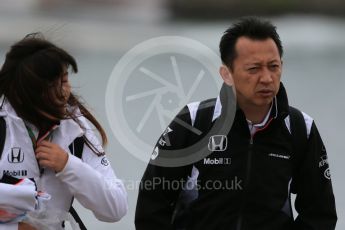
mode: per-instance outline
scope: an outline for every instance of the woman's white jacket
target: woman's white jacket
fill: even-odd
[[[108,222],[114,222],[119,220],[127,213],[127,194],[122,181],[117,178],[106,156],[97,156],[85,143],[81,159],[73,155],[69,149],[69,145],[78,137],[85,135],[98,149],[102,151],[102,147],[100,143],[84,117],[79,117],[79,120],[85,129],[83,130],[76,122],[71,119],[62,120],[60,124],[52,133],[52,142],[57,144],[69,154],[67,163],[62,171],[57,173],[46,168],[41,176],[30,137],[23,121],[16,113],[10,104],[1,97],[0,102],[4,104],[0,110],[0,116],[4,117],[6,124],[6,135],[3,153],[0,162],[0,180],[5,174],[19,178],[34,178],[37,186],[37,190],[45,192],[51,195],[51,199],[47,204],[47,209],[69,211],[73,197],[79,201],[84,207],[92,211],[98,220]],[[8,206],[21,207],[21,205],[28,205],[33,198],[16,192],[17,186],[0,183],[0,206]],[[5,229],[18,229],[17,224],[0,224],[0,230]],[[33,210],[35,205],[33,202]]]

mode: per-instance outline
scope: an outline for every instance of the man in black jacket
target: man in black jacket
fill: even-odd
[[[292,123],[302,126],[294,121],[285,90],[281,81],[283,48],[275,27],[270,22],[251,17],[241,20],[230,27],[224,34],[220,42],[220,51],[223,64],[220,68],[220,74],[225,84],[222,89],[220,97],[215,100],[189,104],[179,113],[162,135],[155,148],[149,164],[143,176],[138,198],[135,221],[137,230],[179,229],[182,221],[183,228],[190,230],[204,229],[251,230],[334,230],[337,218],[326,151],[313,119],[304,112],[301,117],[305,131],[306,140],[304,144],[296,144]],[[213,130],[220,122],[224,124],[218,127],[228,127],[225,132],[214,135],[201,134],[189,127],[201,127],[205,130]],[[230,107],[226,106],[231,99],[228,92],[233,84],[236,94],[236,99],[231,126],[224,122],[231,116]],[[190,203],[182,215],[175,212],[179,207],[180,200],[186,198],[186,191],[190,190],[190,180],[194,186],[190,196]],[[206,150],[198,155],[189,147],[193,144],[201,142],[207,136]],[[290,193],[296,194],[295,206],[298,216],[294,219],[292,215],[290,200]],[[190,151],[183,151],[185,164],[168,163],[181,156],[181,149]],[[207,106],[211,102],[212,115],[210,120],[206,120]],[[197,194],[192,193],[196,187]]]

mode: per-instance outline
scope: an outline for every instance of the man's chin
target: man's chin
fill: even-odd
[[[259,107],[263,107],[270,106],[272,104],[273,98],[262,98],[264,99],[257,100],[255,103],[255,105]]]

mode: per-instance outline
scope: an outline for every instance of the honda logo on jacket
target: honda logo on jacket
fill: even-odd
[[[13,163],[22,163],[24,160],[24,153],[22,152],[20,147],[14,147],[11,149],[11,153],[8,156],[8,162]]]
[[[208,149],[213,152],[216,151],[225,151],[227,148],[227,136],[223,135],[214,135],[209,138]]]

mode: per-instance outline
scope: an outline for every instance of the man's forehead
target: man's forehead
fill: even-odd
[[[264,44],[269,44],[277,48],[278,51],[278,48],[276,44],[273,39],[269,37],[267,38],[260,39],[256,39],[244,36],[238,38],[235,44],[235,49],[237,50],[240,48],[248,48],[248,46],[257,46],[259,47],[263,45]]]
[[[243,60],[243,65],[260,65],[264,64],[279,63],[281,62],[280,58],[273,57],[271,58],[260,57],[260,58],[252,56],[251,56]]]
[[[262,59],[263,56],[266,56],[266,60],[268,58],[274,60],[280,60],[280,57],[278,48],[273,39],[269,38],[262,40],[256,40],[244,37],[240,37],[236,43],[235,47],[236,57],[243,56],[245,56],[247,60],[248,59],[254,60],[258,60]]]

